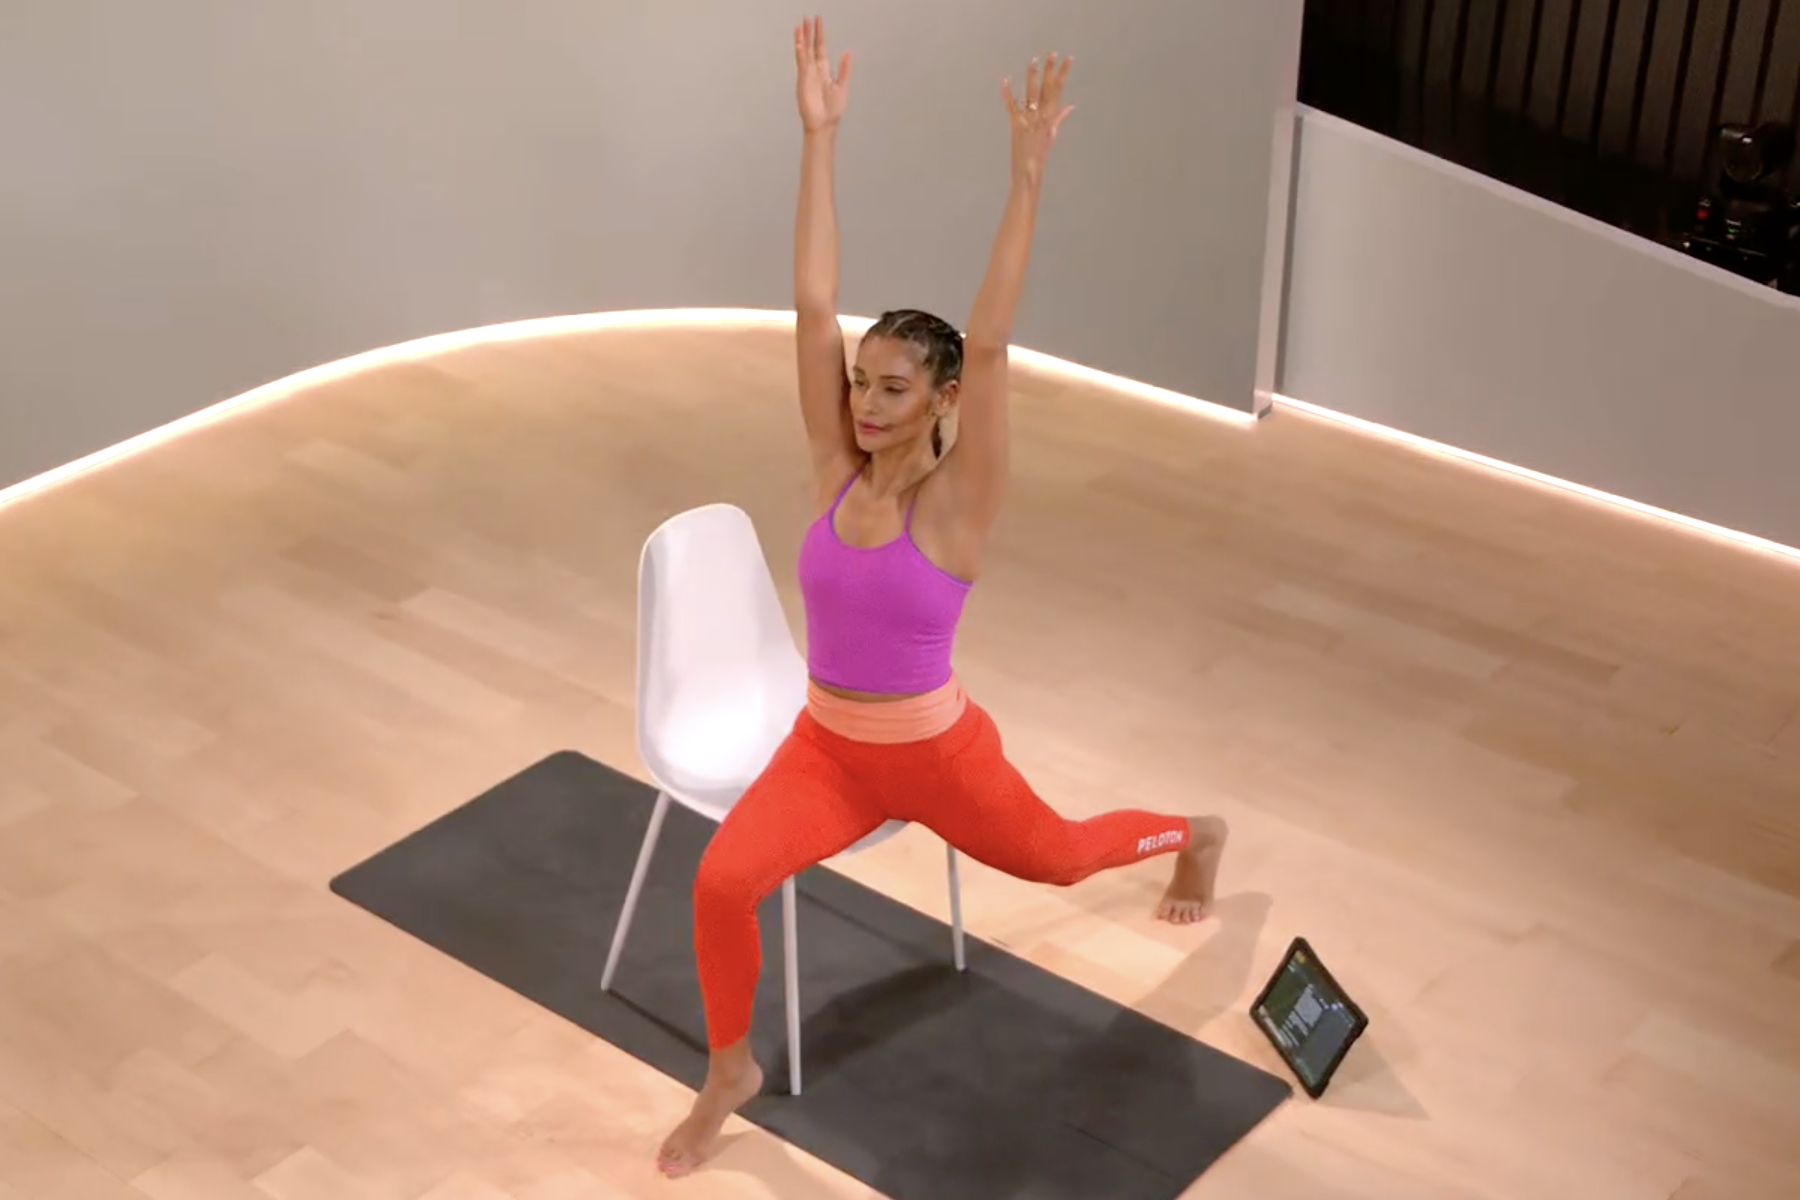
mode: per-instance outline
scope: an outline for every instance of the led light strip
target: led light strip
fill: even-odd
[[[361,353],[284,377],[0,490],[1,507],[255,405],[282,399],[319,385],[387,365],[418,361],[463,348],[611,329],[665,327],[792,327],[792,310],[675,308],[570,315],[517,321],[435,335]],[[1476,465],[1628,511],[1691,532],[1782,559],[1800,562],[1800,549],[1703,521],[1277,394],[1275,404],[1442,457]],[[1070,362],[1038,351],[1015,347],[1012,358],[1021,364],[1127,396],[1247,428],[1257,424],[1255,415]],[[873,324],[873,318],[846,316],[841,321],[848,332],[862,333]]]
[[[658,327],[791,327],[796,315],[790,310],[672,308],[583,314],[523,320],[430,336],[369,351],[307,369],[258,387],[0,490],[0,507],[212,423],[234,412],[294,395],[309,388],[383,366],[418,361],[463,348],[611,329]],[[1072,363],[1041,352],[1015,347],[1011,353],[1015,362],[1140,399],[1248,427],[1255,424],[1255,415]],[[874,323],[874,318],[845,316],[840,320],[847,331],[861,333]]]
[[[1794,562],[1800,562],[1800,549],[1717,525],[1489,457],[1286,396],[1275,395],[1275,404],[1444,458],[1479,466],[1645,517],[1745,549]]]

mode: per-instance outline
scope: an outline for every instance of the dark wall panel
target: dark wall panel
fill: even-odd
[[[1780,118],[1800,126],[1800,0],[1308,0],[1301,101],[1647,236],[1670,242],[1683,233],[1718,125]],[[1800,164],[1785,175],[1790,190],[1800,191]]]

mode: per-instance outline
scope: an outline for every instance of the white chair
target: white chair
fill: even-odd
[[[609,991],[670,801],[718,823],[768,763],[806,702],[807,669],[793,638],[752,522],[744,511],[728,504],[713,504],[680,513],[660,525],[644,543],[639,566],[637,692],[638,751],[660,790],[610,946],[601,988]],[[802,1093],[795,886],[791,877],[782,883],[785,996],[792,1094]],[[947,846],[954,963],[959,971],[966,967],[957,854]],[[906,826],[892,820],[843,852],[849,854],[877,845]]]

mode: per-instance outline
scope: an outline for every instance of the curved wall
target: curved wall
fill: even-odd
[[[0,19],[0,138],[9,168],[0,189],[0,487],[48,470],[270,380],[334,358],[442,331],[561,313],[649,307],[790,307],[792,211],[800,146],[792,96],[791,7],[766,0],[316,0],[290,6],[223,0],[14,0]],[[1276,119],[1297,53],[1300,1],[915,0],[907,5],[847,4],[825,12],[835,48],[856,52],[852,111],[839,152],[846,311],[923,305],[961,322],[978,283],[1006,189],[1007,129],[997,83],[1044,49],[1075,53],[1074,114],[1058,146],[1017,341],[1038,350],[1244,410],[1253,407]]]

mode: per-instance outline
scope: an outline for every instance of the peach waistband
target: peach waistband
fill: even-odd
[[[967,710],[968,698],[956,676],[932,692],[893,701],[858,701],[834,695],[809,680],[807,710],[824,729],[851,740],[870,744],[891,744],[924,741],[938,736],[952,728]]]

